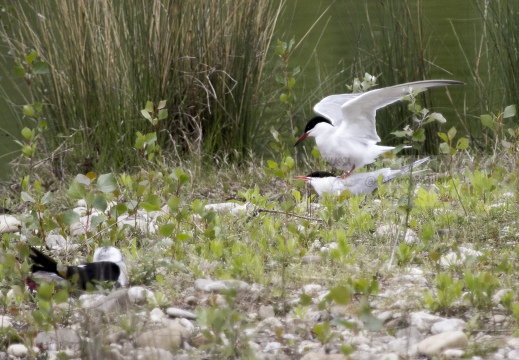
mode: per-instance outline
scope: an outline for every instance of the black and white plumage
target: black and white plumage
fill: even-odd
[[[370,172],[359,173],[355,173],[343,178],[327,172],[314,172],[306,176],[297,176],[296,179],[302,179],[311,185],[317,193],[321,196],[325,193],[339,194],[347,189],[355,196],[362,194],[370,194],[379,186],[378,179],[382,174],[382,184],[394,179],[399,175],[404,174],[428,161],[428,157],[415,161],[413,164],[404,166],[399,169],[395,169],[385,168]]]
[[[74,282],[79,289],[86,290],[88,284],[95,285],[95,282],[102,282],[107,281],[116,282],[116,285],[125,286],[128,284],[128,278],[126,268],[122,254],[116,247],[102,247],[95,250],[93,262],[75,266],[68,266],[59,264],[52,258],[44,254],[33,246],[30,247],[31,252],[29,256],[33,263],[31,270],[33,278],[44,278],[58,281],[68,280]]]
[[[314,112],[319,115],[308,122],[303,133],[294,146],[298,145],[309,136],[315,138],[316,144],[323,159],[338,169],[350,172],[374,162],[377,157],[384,153],[394,149],[394,147],[375,145],[381,140],[376,131],[376,111],[399,100],[413,92],[420,91],[435,87],[464,84],[462,82],[450,80],[428,80],[407,83],[399,85],[373,90],[364,93],[342,94],[327,96],[314,106]]]

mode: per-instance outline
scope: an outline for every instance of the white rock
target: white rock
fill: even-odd
[[[400,358],[400,356],[398,354],[394,353],[388,353],[377,356],[377,359],[382,360],[399,360]]]
[[[169,316],[181,318],[192,319],[197,319],[196,314],[192,313],[192,312],[181,309],[179,308],[171,307],[166,310],[166,312]]]
[[[465,353],[466,352],[460,349],[446,349],[442,354],[442,358],[445,357],[451,359],[458,359],[463,357]]]
[[[431,328],[434,323],[445,320],[444,318],[421,311],[422,312],[416,312],[411,314],[411,325],[416,327],[419,331],[424,332],[428,332]]]
[[[52,250],[58,250],[65,249],[67,248],[69,244],[65,238],[60,234],[50,234],[46,237],[45,241],[48,248]]]
[[[269,305],[261,305],[258,313],[260,318],[263,319],[264,319],[276,316],[275,315],[275,314],[273,306]]]
[[[150,313],[150,320],[153,322],[158,323],[162,321],[160,320],[166,316],[163,311],[159,308],[154,308]]]
[[[457,331],[462,331],[466,329],[466,322],[460,319],[452,318],[453,319],[448,319],[434,323],[431,328],[431,333],[434,334],[438,334],[446,332]]]
[[[420,238],[418,236],[415,231],[411,229],[407,229],[404,239],[405,242],[410,245],[415,244],[417,244],[421,242]]]
[[[431,336],[423,340],[419,343],[418,348],[419,352],[423,354],[428,356],[439,355],[444,351],[448,349],[465,349],[468,345],[468,338],[463,332],[459,331],[454,331],[452,332],[446,332]]]
[[[139,286],[133,286],[135,287],[130,287],[128,290],[128,296],[132,302],[139,304],[144,304],[147,300],[153,303],[154,303],[155,300],[155,296],[153,292],[149,290]]]
[[[322,346],[320,343],[311,341],[309,340],[304,340],[300,342],[297,348],[297,352],[300,354],[304,353],[310,350],[321,348]]]
[[[249,210],[253,208],[253,205],[249,203],[246,203],[242,205],[235,203],[229,202],[224,203],[210,204],[209,204],[205,206],[205,210],[208,211],[213,211],[223,213],[225,212],[229,212],[234,216],[240,215],[241,213],[245,213]]]
[[[458,247],[459,253],[452,252],[452,251],[445,255],[440,258],[440,264],[445,267],[463,265],[468,257],[478,257],[483,255],[483,253],[469,248],[463,247]]]
[[[322,286],[318,284],[306,284],[303,286],[303,290],[306,294],[311,295],[315,295],[319,293],[322,289]]]
[[[258,329],[265,328],[269,328],[273,329],[276,328],[280,328],[283,326],[282,322],[278,319],[274,317],[270,317],[259,322],[257,326]]]
[[[18,357],[24,357],[26,356],[28,352],[28,348],[23,344],[13,344],[9,346],[7,350],[7,354]]]
[[[507,359],[514,360],[519,360],[519,349],[515,349],[507,353]]]
[[[11,318],[7,316],[4,316],[0,315],[0,329],[3,328],[5,328],[12,327],[11,320]]]
[[[508,288],[506,289],[501,289],[497,291],[496,292],[492,297],[492,299],[493,303],[497,305],[498,304],[500,303],[502,298],[508,293],[513,291],[514,290]]]
[[[240,280],[221,280],[215,281],[208,279],[196,279],[195,282],[195,287],[200,290],[208,292],[229,290],[233,289],[239,291],[249,291],[251,287],[248,283]]]
[[[492,316],[492,321],[497,324],[499,324],[505,322],[506,318],[507,317],[501,314],[496,314]]]
[[[0,234],[6,233],[10,233],[18,231],[20,226],[21,226],[21,222],[15,217],[11,215],[3,214],[4,215],[0,215]]]
[[[390,319],[393,318],[393,312],[391,311],[385,311],[381,313],[377,315],[376,314],[377,319],[382,320],[380,321],[385,322]]]
[[[79,301],[81,302],[81,307],[84,308],[89,308],[97,304],[101,299],[106,298],[106,295],[100,294],[84,294],[79,297]]]
[[[270,342],[266,344],[263,350],[263,352],[277,354],[282,348],[282,344],[278,342]]]

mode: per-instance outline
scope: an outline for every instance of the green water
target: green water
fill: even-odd
[[[381,35],[384,29],[377,25],[387,5],[383,0],[343,0],[329,1],[289,0],[278,26],[278,37],[284,40],[294,37],[297,43],[309,32],[297,49],[290,61],[291,66],[301,65],[303,71],[298,77],[297,90],[299,99],[307,97],[303,112],[297,120],[299,124],[307,114],[311,112],[312,104],[322,95],[326,95],[323,80],[328,76],[342,71],[337,81],[345,84],[340,92],[347,92],[346,84],[351,84],[353,74],[358,76],[362,69],[352,70],[350,65],[358,54],[357,50],[363,52],[370,52],[369,43],[364,41],[369,30],[368,13],[375,37]],[[427,34],[430,48],[428,61],[431,65],[431,78],[443,78],[460,80],[469,83],[464,89],[452,89],[453,100],[461,104],[466,100],[471,84],[469,66],[464,57],[473,59],[481,33],[481,18],[472,0],[422,0],[424,30]],[[25,123],[15,117],[9,109],[4,99],[0,99],[0,179],[10,177],[10,169],[7,163],[19,153],[19,146],[14,141],[14,136],[20,137],[20,132]],[[412,12],[416,10],[417,0],[408,2]],[[0,68],[0,80],[3,87],[5,82],[5,75]],[[321,18],[310,32],[309,29],[322,14]],[[322,89],[321,95],[312,89]],[[445,108],[448,114],[449,105],[445,104]],[[8,51],[4,46],[0,51]],[[14,63],[6,66],[11,69]],[[311,92],[313,96],[307,96]]]

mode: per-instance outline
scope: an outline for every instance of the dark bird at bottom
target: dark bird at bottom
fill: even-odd
[[[33,278],[37,278],[42,275],[57,281],[67,280],[74,284],[80,289],[85,290],[90,286],[95,287],[95,283],[102,282],[113,282],[117,281],[116,286],[123,286],[127,285],[127,280],[126,267],[122,255],[119,250],[113,247],[103,247],[96,250],[94,256],[93,262],[75,266],[68,266],[59,264],[53,259],[30,245],[31,254],[29,256],[34,263],[30,269],[33,274]],[[31,278],[27,283],[32,290],[38,286]]]

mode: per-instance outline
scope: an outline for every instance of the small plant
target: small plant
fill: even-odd
[[[435,278],[434,283],[435,289],[424,294],[425,304],[433,311],[437,311],[442,313],[449,314],[453,312],[458,303],[461,298],[464,282],[461,280],[457,280],[447,273],[438,273]]]

